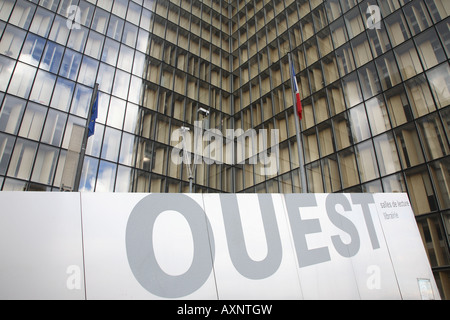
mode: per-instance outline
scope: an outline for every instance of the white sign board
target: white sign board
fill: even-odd
[[[0,299],[196,299],[221,300],[240,299],[257,300],[266,299],[440,299],[439,295],[407,195],[403,194],[133,194],[107,193],[30,193],[0,192],[0,199]]]

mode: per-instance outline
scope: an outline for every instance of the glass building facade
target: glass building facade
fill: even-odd
[[[450,59],[450,2],[446,0],[187,0],[160,1],[156,0],[0,0],[0,191],[60,191],[71,153],[71,143],[75,130],[86,125],[95,82],[99,84],[98,113],[94,135],[88,141],[79,187],[81,191],[110,192],[189,192],[189,172],[186,166],[175,163],[171,157],[179,142],[173,135],[185,126],[195,131],[195,120],[206,120],[206,127],[224,135],[214,139],[224,146],[236,142],[225,135],[227,128],[242,133],[254,128],[258,139],[244,139],[243,162],[216,155],[205,156],[194,172],[193,192],[257,192],[281,193],[304,192],[408,192],[430,262],[443,298],[450,299]],[[303,118],[297,135],[288,54],[292,57],[303,105]],[[274,150],[277,154],[277,172],[268,171],[263,162],[251,160]],[[279,132],[276,143],[270,140],[255,153],[251,147],[264,134],[262,129]],[[302,172],[307,182],[306,191],[301,188]],[[210,112],[205,118],[198,111],[202,108]]]

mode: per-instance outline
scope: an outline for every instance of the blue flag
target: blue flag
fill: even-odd
[[[94,135],[95,131],[95,123],[98,116],[98,92],[95,101],[93,105],[92,110],[90,117],[90,120],[88,128],[88,137]]]

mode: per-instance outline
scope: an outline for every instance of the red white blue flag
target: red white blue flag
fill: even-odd
[[[300,94],[296,77],[293,63],[291,63],[291,74],[293,82],[293,90],[295,94],[296,100],[297,113],[300,121],[302,118],[302,106],[301,101]]]

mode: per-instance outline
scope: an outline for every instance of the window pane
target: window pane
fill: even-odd
[[[407,192],[404,180],[402,174],[396,174],[387,177],[382,180],[384,191],[385,192]]]
[[[343,113],[333,118],[333,123],[335,135],[336,142],[338,150],[345,148],[349,146],[350,146],[350,140],[352,139],[352,135],[350,129],[350,124],[346,113]]]
[[[50,109],[48,113],[41,141],[45,143],[53,145],[57,147],[61,146],[62,137],[67,118],[67,114],[56,110]]]
[[[304,133],[304,140],[305,158],[306,163],[317,160],[319,158],[319,154],[316,135],[314,129]]]
[[[129,6],[126,18],[126,20],[136,25],[139,25],[139,22],[141,14],[142,7],[138,5],[133,2],[127,1],[129,2]]]
[[[15,62],[15,61],[6,57],[2,56],[0,56],[0,77],[2,80],[0,83],[0,91],[6,91],[11,76],[14,68]]]
[[[448,159],[443,159],[438,161],[433,162],[430,166],[432,177],[434,181],[436,192],[438,197],[439,203],[441,209],[450,208],[450,167],[450,163]]]
[[[43,6],[48,9],[55,12],[57,11],[58,7],[60,1],[56,0],[40,0],[40,5]]]
[[[366,107],[370,124],[371,129],[373,136],[386,131],[391,128],[388,115],[386,106],[382,94],[366,102]]]
[[[136,150],[135,138],[134,136],[130,134],[124,133],[122,139],[121,149],[120,153],[119,162],[126,165],[130,166],[134,166],[134,162]]]
[[[130,1],[124,0],[114,0],[113,3],[114,4],[112,12],[117,15],[121,17],[121,18],[125,18],[127,10],[128,2]]]
[[[377,29],[367,30],[368,40],[369,38],[369,43],[372,49],[372,53],[374,57],[376,57],[384,53],[390,49],[391,45],[385,29],[383,24],[381,29]]]
[[[363,31],[365,27],[362,20],[359,9],[358,7],[352,9],[352,10],[345,14],[344,18],[346,23],[349,36],[350,39],[357,35]]]
[[[448,63],[445,63],[427,72],[427,76],[429,80],[432,90],[434,96],[439,108],[444,107],[450,104],[450,70]]]
[[[95,60],[88,57],[84,57],[83,60],[78,78],[78,82],[80,82],[87,86],[92,87],[94,86],[97,74],[97,73],[99,62]]]
[[[27,99],[29,96],[31,91],[31,87],[36,73],[36,68],[30,66],[19,62],[16,67],[8,89],[8,93]]]
[[[428,14],[426,7],[425,9],[425,4],[421,1],[414,1],[407,5],[403,8],[408,25],[413,35],[417,34],[429,27],[431,24],[431,19]]]
[[[334,192],[340,189],[341,189],[339,170],[338,166],[338,162],[336,157],[335,155],[328,158],[322,159],[321,163],[322,163],[323,174],[325,182],[325,192]]]
[[[338,49],[336,51],[337,58],[339,69],[341,76],[343,76],[347,74],[355,69],[355,64],[353,58],[352,50],[351,49],[350,44],[346,44]]]
[[[343,79],[343,85],[344,93],[346,100],[347,104],[347,108],[349,108],[356,105],[361,102],[363,100],[360,88],[360,86],[356,71]]]
[[[341,18],[333,23],[330,28],[332,33],[332,37],[335,48],[337,48],[348,40],[347,34],[344,23],[344,20]]]
[[[108,160],[112,161],[117,162],[118,157],[120,148],[120,144],[119,142],[121,138],[121,132],[115,129],[110,128],[106,126],[105,132],[101,155],[102,158]]]
[[[17,178],[25,180],[29,180],[31,172],[37,147],[37,143],[19,138],[16,143],[11,159],[11,162],[8,171],[8,176]]]
[[[361,187],[363,193],[378,193],[382,192],[382,188],[380,180],[376,180],[371,182],[370,182],[363,185]]]
[[[352,148],[349,148],[340,152],[338,155],[340,165],[342,182],[342,187],[345,188],[355,185],[359,183],[359,176],[356,164],[355,155]]]
[[[340,83],[338,83],[331,85],[327,90],[328,96],[328,100],[330,104],[330,110],[332,115],[336,115],[345,110],[345,105],[344,98],[341,85]]]
[[[362,92],[365,100],[381,92],[380,80],[376,72],[375,66],[373,62],[372,62],[358,70],[358,74],[360,79]]]
[[[138,28],[126,21],[123,34],[122,43],[123,43],[131,47],[135,47],[137,38]],[[174,41],[172,40],[176,39],[176,34],[174,38],[175,39],[169,39],[169,41]]]
[[[68,149],[72,133],[72,128],[73,130],[74,125],[76,125],[80,127],[85,127],[86,125],[86,120],[75,116],[69,115],[69,120],[68,120],[66,125],[65,132],[63,140],[62,148],[67,149]]]
[[[117,173],[116,183],[115,188],[115,192],[130,192],[135,190],[132,190],[132,185],[133,171],[131,168],[123,166],[119,166]]]
[[[85,54],[90,56],[91,57],[96,59],[100,59],[101,54],[103,46],[104,38],[104,36],[100,34],[93,31],[91,31],[87,42],[85,50]]]
[[[11,136],[1,133],[0,134],[0,175],[5,175],[9,161],[11,156],[15,138]]]
[[[318,161],[316,162],[305,166],[306,174],[308,185],[308,191],[311,192],[318,193],[322,193],[323,191],[322,176],[320,166],[320,162]]]
[[[12,13],[9,22],[19,27],[24,29],[28,29],[30,25],[36,6],[28,1],[20,0],[18,0]]]
[[[379,4],[381,8],[381,12],[383,16],[387,16],[388,15],[397,9],[400,8],[400,3],[399,5],[398,0],[382,0],[384,1],[380,1]]]
[[[50,102],[51,97],[53,92],[53,88],[56,80],[56,76],[43,70],[39,70],[36,77],[32,91],[30,96],[30,100],[41,103],[41,104],[48,105]]]
[[[439,21],[442,19],[444,19],[450,15],[450,9],[448,1],[444,0],[425,0],[426,3],[435,22]]]
[[[79,28],[73,28],[70,34],[69,40],[68,41],[67,46],[72,49],[81,52],[83,52],[87,38],[88,33],[88,29],[82,26],[79,26]]]
[[[5,0],[0,3],[0,19],[6,21],[7,21],[14,6],[15,1],[11,0]]]
[[[21,128],[19,132],[20,136],[34,140],[39,140],[42,131],[45,118],[47,110],[47,108],[34,103],[29,102],[23,118]]]
[[[11,25],[8,25],[5,30],[2,38],[0,44],[0,53],[11,57],[15,59],[17,58],[19,54],[25,38],[26,32]]]
[[[394,138],[391,133],[387,133],[375,138],[374,142],[377,158],[380,170],[380,174],[383,176],[399,171],[401,168],[396,147]]]
[[[434,29],[430,29],[415,38],[418,47],[418,51],[421,59],[425,68],[428,69],[446,60],[445,53],[441,45],[438,37]]]
[[[58,158],[59,150],[55,148],[41,144],[37,155],[35,165],[34,164],[33,174],[31,179],[32,181],[44,184],[51,185],[52,183],[56,168]]]
[[[364,142],[355,146],[356,153],[358,161],[358,165],[361,182],[369,181],[378,177],[379,176],[376,159],[371,140]]]
[[[0,112],[0,131],[16,135],[18,131],[19,127],[25,107],[25,101],[21,99],[7,95],[4,100],[2,108]]]
[[[445,240],[446,234],[441,222],[441,216],[433,215],[417,221],[419,227],[430,264],[433,267],[449,265],[450,261],[449,248]],[[444,287],[443,291],[446,292],[446,279],[449,275],[444,273],[435,274],[437,280],[440,280],[440,286],[443,282]]]
[[[99,90],[110,94],[112,90],[113,83],[114,77],[114,68],[106,64],[102,63],[100,63],[99,71],[98,74],[97,83],[99,83]]]
[[[399,10],[389,16],[385,20],[386,26],[388,30],[392,44],[395,46],[401,43],[410,38],[410,34],[407,27],[404,17],[401,10]]]
[[[81,63],[81,59],[82,55],[74,51],[67,49],[64,56],[59,74],[71,80],[75,81],[77,77],[79,68]]]
[[[407,81],[405,84],[413,112],[415,117],[419,117],[426,114],[430,113],[436,109],[434,104],[430,90],[427,82],[424,76],[422,75]]]
[[[417,168],[412,169],[405,172],[406,180],[409,192],[409,196],[415,215],[419,215],[431,212],[437,210],[437,200],[433,190],[431,182],[426,166],[422,166]]]
[[[40,68],[53,73],[58,73],[64,50],[65,49],[61,46],[51,42],[48,42],[44,52],[42,61],[40,65]]]
[[[372,55],[370,49],[369,43],[366,37],[366,36],[365,32],[351,41],[352,48],[353,48],[356,65],[358,67],[359,67],[372,60]]]
[[[109,23],[107,32],[107,36],[119,41],[121,40],[123,28],[124,26],[124,21],[121,19],[113,15],[112,14]]]
[[[75,89],[74,98],[72,102],[71,113],[80,116],[87,119],[87,115],[89,110],[92,94],[92,89],[89,88],[82,85],[78,84]]]
[[[442,41],[444,47],[448,57],[450,54],[450,20],[448,19],[437,25],[436,26],[438,33]]]
[[[412,41],[410,41],[394,49],[401,74],[404,80],[408,79],[413,76],[423,71],[418,57],[417,52]]]
[[[63,78],[58,78],[56,85],[51,103],[51,107],[64,111],[68,111],[71,103],[75,85],[72,81],[67,80]]]
[[[66,26],[67,19],[59,16],[57,15],[53,23],[53,25],[50,34],[49,39],[58,43],[64,46],[65,46],[69,37],[69,33],[70,29]]]
[[[401,77],[393,54],[392,51],[375,60],[379,76],[380,81],[383,89],[385,90],[390,88],[396,85],[401,82]]]
[[[114,190],[116,171],[116,164],[111,163],[106,161],[101,161],[99,167],[97,180],[95,192],[113,192]]]
[[[413,114],[407,98],[405,92],[403,85],[400,85],[390,90],[385,93],[386,100],[390,115],[393,127],[400,125],[408,121],[413,121]]]
[[[15,179],[7,178],[9,179],[5,179],[4,185],[2,190],[5,191],[26,191],[27,189],[27,183],[23,181],[20,181]]]
[[[126,99],[128,94],[129,84],[131,75],[127,73],[120,70],[117,70],[116,72],[113,90],[113,94],[123,99]]]
[[[110,104],[108,115],[107,122],[106,124],[113,127],[118,129],[122,129],[123,124],[124,120],[125,108],[126,102],[123,100],[113,97],[112,96]]]
[[[22,61],[35,66],[38,66],[44,49],[45,43],[45,39],[39,37],[32,34],[29,34],[25,42],[19,59]]]
[[[98,160],[90,157],[85,157],[82,173],[79,186],[79,190],[82,192],[93,192],[95,187],[97,170],[98,166]]]
[[[439,119],[436,114],[435,114],[422,118],[418,122],[419,132],[423,141],[424,148],[428,159],[436,159],[449,154],[449,146],[446,141],[444,132]]]
[[[86,154],[95,157],[100,157],[101,150],[104,133],[105,126],[101,124],[97,123],[96,122],[94,135],[89,138],[88,141],[86,149]]]
[[[109,13],[98,7],[97,7],[95,11],[94,17],[92,23],[92,29],[102,34],[105,34],[107,29],[108,21],[109,17]]]
[[[134,54],[134,50],[131,48],[121,44],[117,67],[125,71],[130,72],[132,71]]]
[[[318,130],[319,138],[320,149],[320,153],[322,157],[332,153],[335,152],[335,147],[332,130],[331,124],[331,120],[320,125],[319,126]]]
[[[128,103],[127,106],[126,110],[126,114],[124,126],[124,130],[129,132],[132,133],[137,133],[139,120],[139,107],[136,105]]]
[[[409,124],[395,130],[395,134],[400,156],[401,161],[404,168],[410,167],[424,162],[424,157],[421,148],[420,143],[414,124]]]
[[[370,132],[364,106],[365,105],[361,104],[360,105],[349,110],[349,114],[351,127],[353,136],[353,141],[358,142],[366,139],[370,137]]]

